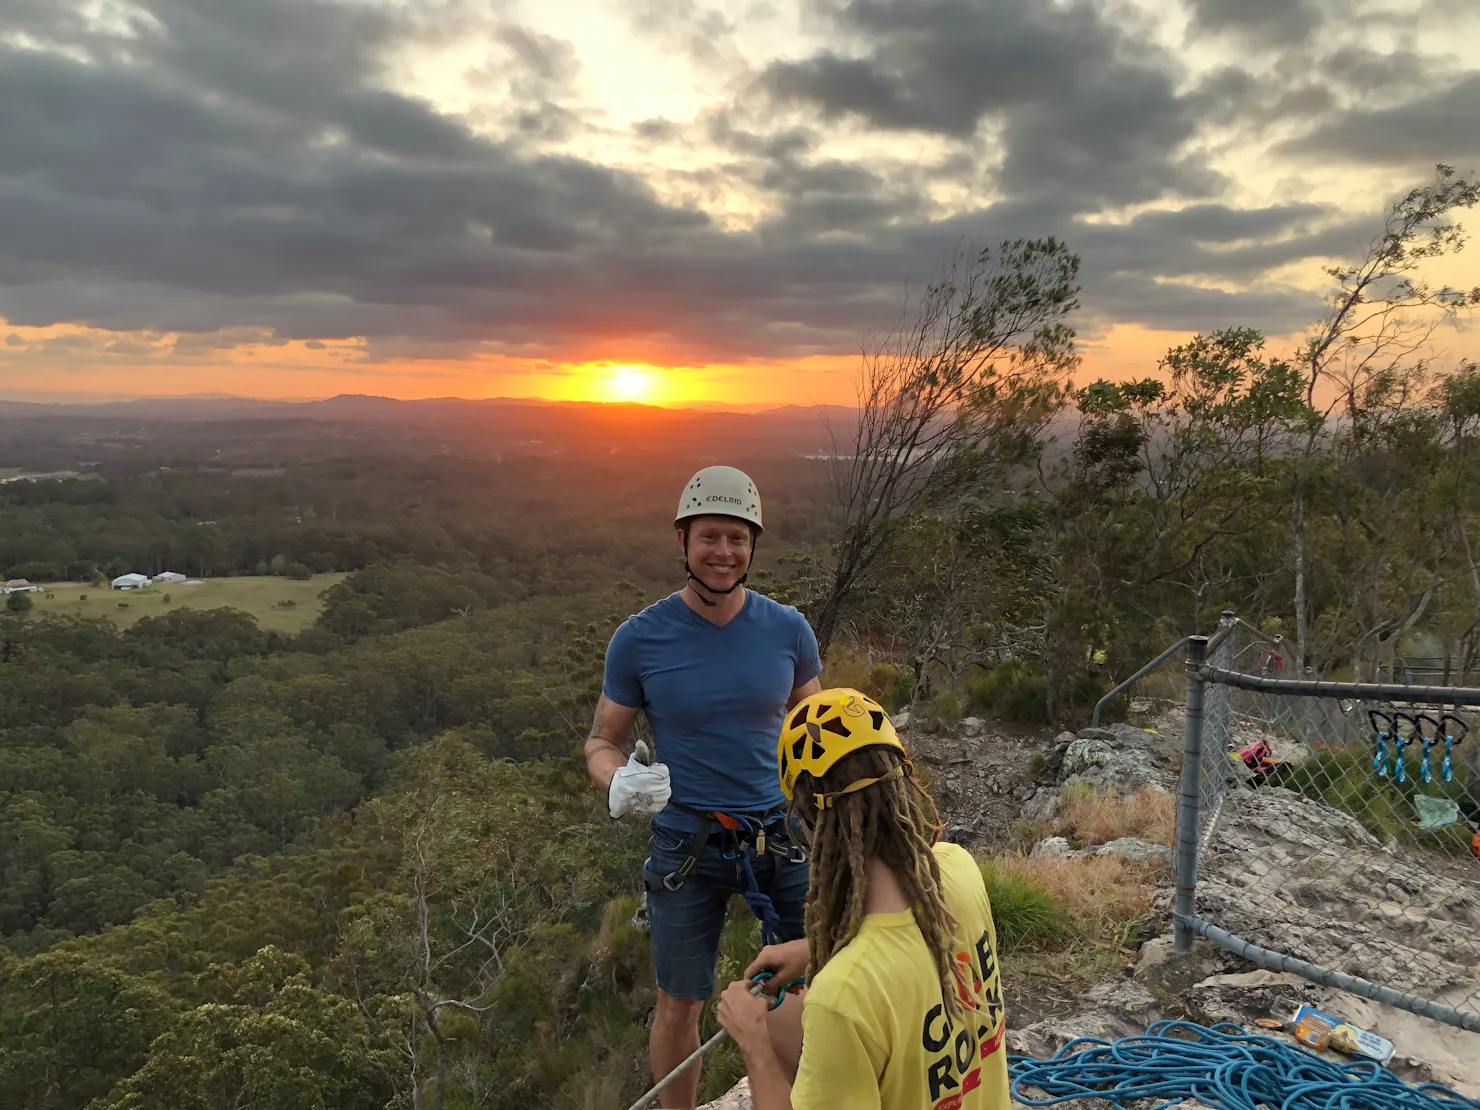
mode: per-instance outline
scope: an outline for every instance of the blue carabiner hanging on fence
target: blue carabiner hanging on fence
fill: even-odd
[[[1386,758],[1387,740],[1393,733],[1393,721],[1390,715],[1374,709],[1368,709],[1369,722],[1376,736],[1376,746],[1372,766],[1374,777],[1383,778],[1387,776],[1387,762]],[[1379,720],[1384,723],[1379,725]]]
[[[1422,736],[1422,727],[1413,715],[1396,711],[1393,716],[1394,731],[1392,737],[1395,747],[1393,762],[1393,780],[1401,784],[1406,782],[1406,748]],[[1407,721],[1411,727],[1409,734],[1405,737],[1399,729],[1402,721]]]
[[[1439,724],[1443,728],[1444,754],[1441,766],[1441,777],[1446,782],[1451,782],[1453,778],[1453,749],[1461,743],[1469,730],[1468,726],[1463,720],[1452,714],[1447,714],[1440,718]],[[1446,725],[1450,722],[1458,726],[1459,730],[1457,734],[1451,731]]]
[[[1431,766],[1431,752],[1440,742],[1443,729],[1441,721],[1427,714],[1418,714],[1413,718],[1418,729],[1417,736],[1422,746],[1422,756],[1419,777],[1423,783],[1428,784],[1434,781]],[[1422,726],[1425,722],[1432,727],[1432,731],[1425,735]]]

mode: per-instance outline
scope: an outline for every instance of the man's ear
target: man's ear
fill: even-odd
[[[683,527],[675,528],[678,545],[682,554],[686,557],[686,531]]]

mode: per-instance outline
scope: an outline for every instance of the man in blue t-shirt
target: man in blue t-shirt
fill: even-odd
[[[698,1021],[703,1002],[714,992],[716,955],[729,899],[744,895],[776,942],[801,938],[808,877],[806,862],[787,834],[776,752],[785,711],[820,688],[821,663],[815,634],[798,611],[743,588],[762,523],[760,498],[750,477],[731,467],[715,466],[697,472],[684,490],[674,522],[688,577],[684,588],[631,617],[616,630],[607,652],[603,687],[585,750],[590,777],[607,795],[610,814],[654,813],[649,858],[643,863],[659,997],[649,1043],[654,1079],[661,1079],[699,1046]],[[663,1093],[662,1106],[693,1110],[701,1070],[694,1064]],[[659,761],[650,765],[625,749],[639,709],[647,714]]]

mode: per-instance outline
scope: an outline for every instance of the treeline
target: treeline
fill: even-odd
[[[179,466],[130,477],[17,482],[0,485],[0,573],[44,582],[173,570],[200,576],[282,573],[295,562],[315,572],[360,570],[383,561],[405,558],[422,565],[465,564],[538,594],[565,591],[602,569],[647,582],[667,579],[676,557],[668,525],[681,483],[702,463],[685,458],[633,459],[512,458],[502,461],[433,457],[421,460],[371,459],[312,462],[262,472]],[[826,525],[817,503],[816,465],[803,460],[760,459],[745,462],[767,493],[768,533],[777,545],[820,541]]]
[[[1455,216],[1480,203],[1480,184],[1441,165],[1434,180],[1393,202],[1383,228],[1356,263],[1333,267],[1329,309],[1301,347],[1272,352],[1256,329],[1232,328],[1196,337],[1169,350],[1153,376],[1077,387],[1071,314],[1077,306],[1077,259],[1057,240],[1020,240],[960,255],[863,362],[858,438],[829,466],[830,496],[840,522],[833,545],[793,562],[786,591],[814,617],[820,641],[852,650],[862,667],[881,660],[904,665],[887,695],[935,704],[934,714],[948,718],[965,699],[990,712],[1052,720],[1083,713],[1109,685],[1184,633],[1212,628],[1225,608],[1284,637],[1294,666],[1328,675],[1373,679],[1406,654],[1443,655],[1453,675],[1473,672],[1480,656],[1480,366],[1443,358],[1438,337],[1480,307],[1480,291],[1429,285],[1423,271],[1464,242]]]

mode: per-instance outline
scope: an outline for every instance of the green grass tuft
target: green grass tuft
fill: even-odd
[[[990,902],[1000,951],[1007,952],[1027,948],[1039,948],[1061,943],[1070,937],[1071,930],[1066,911],[1050,893],[1032,882],[1027,876],[1009,873],[992,860],[981,860],[980,865]]]

